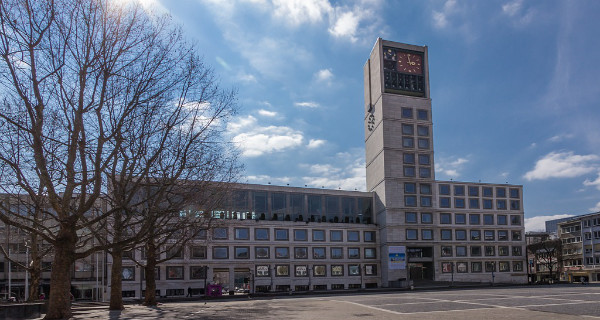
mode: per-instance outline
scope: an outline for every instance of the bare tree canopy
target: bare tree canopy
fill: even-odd
[[[235,109],[235,93],[219,88],[212,72],[166,16],[154,16],[132,3],[119,5],[114,1],[88,0],[68,0],[57,2],[50,0],[2,0],[0,4],[0,186],[3,193],[26,197],[33,203],[43,207],[48,218],[40,221],[11,210],[10,206],[3,206],[0,220],[35,234],[55,248],[47,319],[69,318],[70,268],[74,260],[114,244],[95,240],[94,231],[117,211],[123,212],[145,201],[134,196],[143,181],[155,178],[173,185],[174,181],[199,180],[230,181],[236,174],[235,154],[221,135],[224,125]]]

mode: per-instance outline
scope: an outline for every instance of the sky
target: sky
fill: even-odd
[[[245,169],[241,182],[350,190],[365,190],[364,112],[363,67],[377,38],[428,47],[436,172],[436,179],[472,182],[506,183],[523,185],[526,231],[543,230],[545,220],[600,211],[600,23],[600,1],[505,0],[493,1],[442,0],[438,1],[328,0],[139,0],[148,8],[170,14],[189,40],[195,43],[206,64],[213,68],[223,87],[236,89],[240,110],[227,127],[228,136],[238,146]]]

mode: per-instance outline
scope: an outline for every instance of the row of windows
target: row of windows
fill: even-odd
[[[480,198],[468,198],[469,206],[470,209],[480,209],[480,208],[493,210],[494,209],[493,205],[494,203],[493,199],[482,199],[480,203]],[[439,206],[442,208],[450,208],[452,203],[450,197],[439,197]],[[467,199],[466,198],[454,198],[454,208],[466,208],[466,203]],[[496,203],[496,210],[507,210],[507,200],[503,199],[497,199],[495,203]],[[508,203],[510,206],[510,210],[520,210],[520,200],[509,200]]]
[[[185,266],[166,266],[166,273],[165,278],[168,280],[182,280],[185,278],[184,274]],[[206,279],[206,269],[209,267],[203,266],[189,266],[189,271],[187,279]],[[122,269],[122,281],[134,281],[135,277],[136,267],[132,266],[123,266]],[[156,266],[154,275],[156,280],[161,280],[161,272],[162,268],[160,266]],[[143,267],[142,270],[142,280],[146,279]]]
[[[417,171],[416,167],[414,166],[404,166],[403,168],[404,176],[407,177],[416,177]],[[419,167],[418,170],[418,177],[421,178],[431,178],[431,168],[429,167]]]
[[[421,165],[431,165],[431,158],[430,154],[418,154],[416,159],[414,153],[403,153],[403,162],[406,164],[412,164],[414,165],[416,160],[418,160],[418,164]]]
[[[583,220],[583,226],[586,227],[596,226],[600,225],[600,217],[596,218]]]
[[[212,259],[229,259],[229,247],[212,247]],[[274,259],[290,259],[291,255],[289,247],[273,247]],[[255,259],[271,259],[271,247],[254,247]],[[237,247],[233,247],[235,259],[250,259],[250,247]],[[309,259],[309,247],[293,247],[293,259]],[[329,259],[344,259],[344,248],[340,247],[331,247],[329,251],[330,253]],[[326,247],[312,247],[312,259],[326,259]],[[348,259],[361,259],[361,252],[360,248],[346,248]],[[364,259],[377,259],[376,249],[374,248],[363,248]]]
[[[414,125],[412,124],[405,124],[405,123],[401,125],[402,129],[402,134],[405,135],[413,135],[415,134]],[[417,135],[423,137],[429,137],[429,127],[424,125],[417,125]]]
[[[359,276],[363,274],[367,276],[372,276],[377,275],[377,264],[372,264],[362,265],[362,269],[360,264],[351,264],[345,265],[341,264],[323,265],[315,265],[311,266],[305,265],[294,265],[292,270],[288,264],[278,264],[274,266],[266,265],[256,265],[256,277],[270,277],[273,275],[279,277],[288,277],[292,275],[296,277],[306,277],[310,276],[319,277],[327,277],[329,269],[329,276],[344,276],[346,271],[348,276]]]
[[[413,110],[413,108],[403,107],[401,110],[401,117],[405,119],[414,119]],[[421,109],[417,109],[416,112],[417,120],[429,121],[429,115],[428,110]]]
[[[470,230],[470,235],[469,240],[474,241],[482,241],[482,239],[486,241],[495,241],[496,239],[494,230],[484,230],[482,235],[481,230]],[[406,240],[419,240],[418,236],[419,234],[418,229],[406,229]],[[433,237],[434,233],[432,229],[421,229],[421,240],[434,240]],[[454,230],[455,240],[460,241],[467,241],[467,230]],[[452,229],[440,229],[440,240],[452,240]],[[506,230],[498,230],[498,241],[509,241],[508,234],[510,233]],[[511,234],[512,241],[521,241],[522,239],[521,231],[513,230]]]
[[[521,226],[521,215],[503,215],[483,214],[483,220],[481,214],[468,214],[469,222],[470,225],[482,225],[493,225],[508,225],[508,220],[510,216],[510,224],[516,226]],[[433,224],[433,213],[427,212],[420,212],[420,223],[429,224]],[[405,212],[405,223],[418,223],[418,212]],[[452,224],[452,213],[439,213],[439,224]],[[467,224],[467,214],[461,213],[454,213],[454,224]]]
[[[479,197],[480,193],[483,197],[493,197],[493,187],[481,187],[481,193],[480,192],[480,186],[469,186],[465,189],[465,185],[454,185],[453,192],[453,196],[465,196],[465,190],[468,190],[468,197]],[[439,195],[451,195],[451,185],[447,184],[439,184]],[[507,198],[506,188],[504,187],[495,187],[496,195],[497,198]],[[509,188],[509,194],[510,198],[520,199],[520,192],[519,188]]]
[[[316,229],[292,229],[293,241],[309,241],[309,231],[312,231],[312,241],[326,241],[326,230]],[[259,241],[267,241],[271,239],[271,231],[267,228],[254,228],[254,240]],[[274,240],[281,241],[290,241],[290,229],[275,228],[273,232]],[[213,228],[213,239],[218,240],[227,240],[229,237],[229,229],[223,227]],[[234,230],[234,240],[250,240],[250,228],[236,228]],[[334,242],[344,242],[344,234],[343,230],[329,230],[329,241]],[[352,230],[346,230],[346,241],[351,242],[361,242],[360,231]],[[376,238],[375,231],[363,231],[363,242],[375,242]]]
[[[441,246],[441,256],[444,257],[467,257],[467,254],[472,257],[489,256],[508,256],[512,254],[512,256],[522,256],[522,246],[512,246],[512,251],[509,246],[483,246],[483,252],[481,246],[454,246],[456,247],[448,246]]]
[[[442,269],[442,273],[466,273],[499,272],[510,272],[511,270],[510,266],[511,262],[509,261],[488,261],[484,262],[471,262],[469,271],[469,262],[442,262],[441,265]],[[512,268],[513,272],[523,272],[523,261],[512,261]],[[456,266],[456,270],[454,270],[454,266]]]

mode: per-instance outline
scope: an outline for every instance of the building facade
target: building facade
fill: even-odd
[[[600,281],[600,212],[577,216],[565,221],[559,222],[557,230],[559,238],[562,242],[563,250],[562,254],[563,260],[563,268],[561,274],[561,280],[572,282],[578,282],[582,281],[589,282],[596,282]]]

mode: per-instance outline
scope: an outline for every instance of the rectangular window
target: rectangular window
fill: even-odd
[[[183,257],[183,248],[180,246],[173,246],[167,250],[167,257],[169,257],[173,259],[182,259]]]
[[[469,217],[469,224],[474,225],[479,225],[480,223],[480,215],[478,214],[470,214]]]
[[[507,246],[499,246],[498,249],[498,255],[501,256],[508,256],[509,254],[509,247]]]
[[[191,245],[190,250],[191,259],[206,259],[207,257],[207,250],[206,246],[192,246]]]
[[[453,267],[452,263],[448,262],[442,262],[442,273],[452,273],[453,271]]]
[[[454,188],[454,195],[457,196],[464,196],[465,194],[465,190],[464,186],[460,185],[455,185]]]
[[[421,196],[420,198],[421,206],[424,207],[431,207],[432,205],[432,197],[428,196]]]
[[[364,265],[365,275],[371,276],[376,275],[377,275],[377,265]]]
[[[407,164],[414,164],[415,162],[415,155],[412,153],[404,153],[403,156],[403,162]]]
[[[402,118],[412,119],[413,117],[413,112],[412,108],[402,108],[401,110],[402,114]]]
[[[455,208],[465,208],[465,199],[463,198],[457,198],[453,199],[455,200]]]
[[[269,239],[269,229],[263,228],[256,228],[255,231],[255,240],[262,241],[270,240]]]
[[[275,229],[275,240],[281,241],[285,241],[289,240],[289,233],[288,229]]]
[[[485,252],[485,256],[495,256],[495,247],[493,246],[485,246],[484,248]]]
[[[414,139],[411,137],[402,137],[403,147],[406,148],[414,148]]]
[[[330,248],[330,253],[331,259],[343,259],[343,252],[342,248],[338,247],[334,247]]]
[[[308,231],[305,229],[294,229],[294,240],[297,241],[307,241],[308,239],[308,234],[307,236]]]
[[[426,110],[421,109],[417,109],[417,119],[420,120],[429,120],[428,113],[428,111]]]
[[[521,232],[516,230],[514,230],[510,233],[512,233],[512,240],[515,241],[520,241],[522,239],[521,234]]]
[[[256,276],[259,277],[268,277],[270,276],[269,269],[269,265],[257,265],[256,268]]]
[[[416,184],[414,183],[404,183],[404,192],[409,194],[413,194],[416,193]]]
[[[131,266],[126,266],[128,267],[122,267],[122,281],[134,281],[135,279],[135,267]],[[17,266],[16,264],[12,264],[12,266]],[[11,271],[16,271],[12,269],[11,267]],[[17,271],[20,272],[21,270]]]
[[[450,213],[440,213],[440,224],[451,224],[452,220],[451,215]]]
[[[517,200],[520,196],[520,193],[518,188],[511,188],[509,189],[510,197],[511,198],[517,198]]]
[[[417,230],[413,229],[406,229],[406,239],[409,240],[417,240]]]
[[[479,246],[471,246],[470,248],[471,254],[470,252],[470,256],[481,256],[481,247]]]
[[[470,198],[469,201],[469,208],[472,209],[479,209],[479,199],[475,198]]]
[[[247,228],[234,228],[235,234],[235,239],[238,240],[249,240],[249,229]]]
[[[206,267],[202,266],[190,266],[190,279],[205,279],[206,277]]]
[[[402,129],[402,134],[405,135],[414,135],[414,126],[411,124],[403,124],[401,125]]]
[[[478,197],[479,195],[479,187],[477,186],[469,186],[468,188],[468,192],[470,197]]]
[[[496,266],[495,262],[491,262],[487,261],[485,263],[485,272],[495,272],[496,270]]]
[[[236,247],[234,248],[235,254],[235,259],[249,259],[250,257],[249,251],[249,247]]]
[[[214,228],[213,231],[213,239],[224,240],[228,239],[228,228]]]
[[[429,139],[425,138],[418,138],[418,148],[421,149],[429,149]]]
[[[476,273],[481,273],[482,271],[482,263],[480,262],[472,262],[471,265],[471,272]]]
[[[439,194],[442,195],[450,195],[450,186],[446,184],[442,184],[440,185],[439,186]]]
[[[360,235],[359,231],[347,231],[347,241],[352,242],[356,242],[360,241]]]
[[[492,197],[493,195],[493,191],[492,187],[482,187],[482,191],[483,197]]]
[[[456,240],[466,240],[466,230],[455,230],[455,236]]]
[[[473,241],[480,241],[481,239],[481,231],[479,230],[471,230],[470,233],[470,240]]]
[[[212,254],[213,252],[213,259],[228,259],[228,247],[213,247]]]
[[[452,247],[450,246],[442,246],[441,249],[441,256],[444,257],[451,257],[453,256]]]
[[[508,241],[508,231],[506,230],[498,230],[498,240],[501,241]]]
[[[483,199],[483,209],[493,209],[493,203],[491,199]]]
[[[275,258],[278,259],[289,259],[289,248],[287,247],[276,247],[275,250]]]
[[[270,257],[270,247],[255,247],[255,258],[258,259],[269,259]]]
[[[184,278],[184,273],[183,266],[167,266],[167,279],[172,280],[183,280]]]
[[[404,166],[403,170],[404,172],[404,176],[407,177],[415,177],[416,173],[415,168],[414,166]]]
[[[326,259],[325,247],[313,247],[313,259]]]
[[[498,215],[497,218],[497,224],[500,225],[507,225],[507,216],[505,215]]]
[[[412,207],[416,207],[417,205],[417,197],[415,196],[406,196],[404,197],[405,201],[405,206]]]
[[[408,223],[417,223],[417,213],[415,212],[406,212],[405,215],[405,222]]]
[[[295,266],[295,276],[298,277],[306,277],[308,274],[308,267],[305,265],[299,265]]]
[[[452,230],[450,229],[441,229],[441,240],[452,240]]]
[[[331,230],[330,233],[330,241],[335,242],[339,242],[343,241],[343,234],[341,230]]]
[[[494,216],[490,214],[485,214],[484,213],[483,218],[484,225],[493,225],[494,223]]]
[[[425,213],[421,213],[421,223],[430,224],[433,222],[432,213],[427,213],[423,212]]]
[[[430,165],[431,163],[430,159],[430,155],[426,154],[419,154],[418,156],[418,160],[420,165]]]
[[[510,210],[520,210],[520,201],[518,200],[510,200]]]
[[[506,200],[497,200],[497,209],[500,210],[506,210]]]
[[[360,249],[358,248],[348,248],[348,259],[359,259],[360,257]]]
[[[312,230],[313,240],[314,241],[325,241],[325,230]]]
[[[425,240],[433,240],[433,231],[430,229],[422,229],[422,239]]]
[[[456,265],[457,273],[467,273],[468,271],[468,267],[467,262],[457,262]]]
[[[440,203],[440,207],[443,208],[450,208],[450,198],[448,197],[440,197],[439,199]]]
[[[344,274],[344,270],[343,265],[331,265],[331,276],[343,276]]]
[[[364,242],[376,242],[376,235],[374,231],[364,231],[363,236],[364,238]]]
[[[429,184],[423,184],[423,183],[419,185],[420,187],[420,193],[423,194],[431,194],[431,185]]]
[[[458,257],[463,256],[467,256],[467,251],[466,246],[456,246],[456,256]]]
[[[308,257],[308,248],[306,247],[295,247],[294,250],[294,258],[297,259],[307,259]]]
[[[367,259],[376,259],[376,248],[364,248],[364,258]]]
[[[289,265],[276,265],[276,276],[289,276]]]
[[[324,265],[314,265],[313,268],[313,275],[316,277],[322,277],[326,276],[326,266]]]
[[[522,247],[520,246],[513,246],[512,249],[512,255],[515,256],[521,256],[522,254]]]
[[[498,197],[505,198],[506,196],[506,189],[503,187],[496,187],[496,197]]]
[[[495,239],[495,232],[492,230],[485,230],[484,233],[484,240],[487,241],[494,241]]]
[[[522,272],[523,270],[523,265],[522,261],[514,261],[513,264],[513,271],[516,272]]]
[[[427,167],[420,167],[419,170],[419,177],[422,178],[430,178],[431,176],[431,169]]]
[[[417,128],[417,135],[420,136],[425,136],[425,137],[429,136],[429,127],[420,125],[418,125]]]
[[[456,213],[455,216],[455,224],[466,224],[466,214],[458,213]]]

